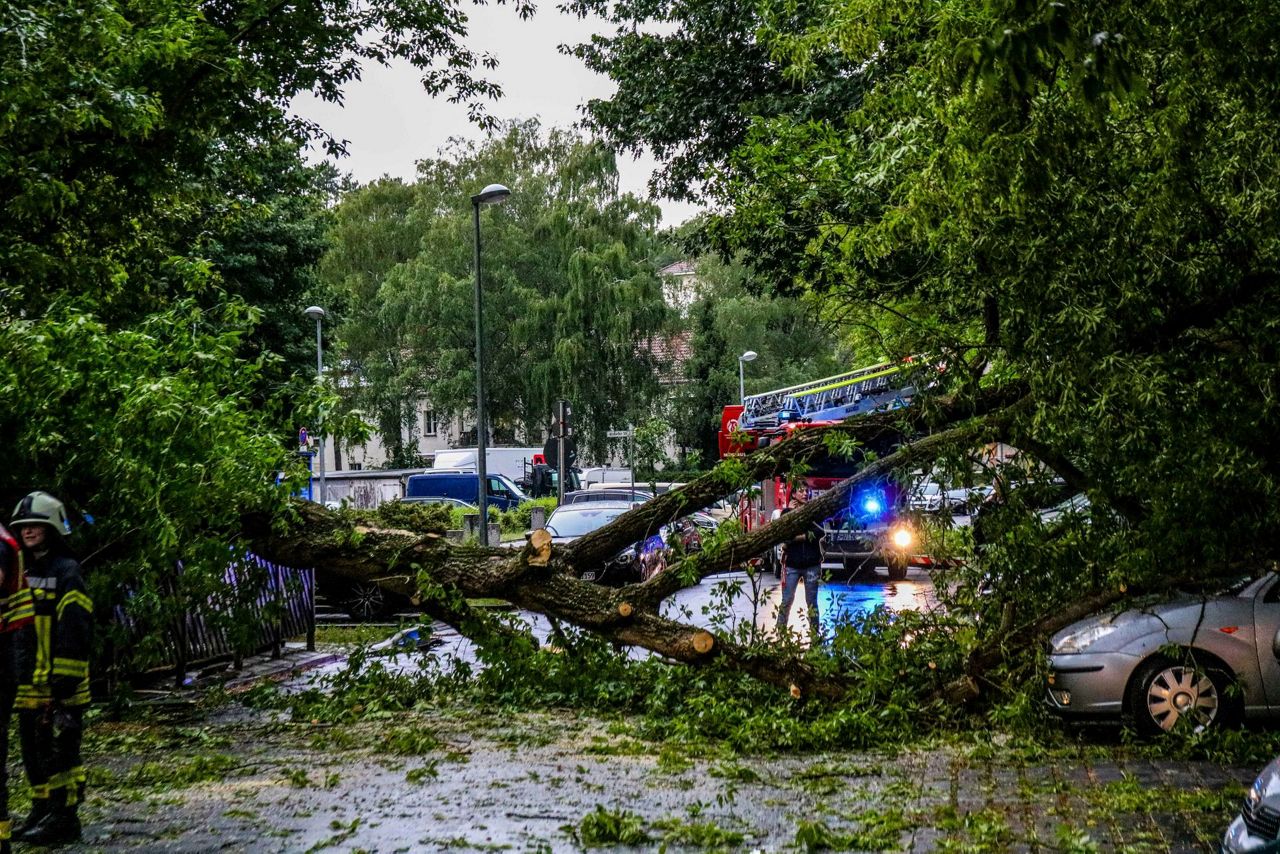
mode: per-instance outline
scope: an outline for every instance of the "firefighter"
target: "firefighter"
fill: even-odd
[[[15,633],[32,623],[34,612],[31,594],[26,584],[19,542],[0,524],[0,854],[8,854],[11,850],[12,822],[9,812],[8,781],[7,769],[9,750],[10,719],[13,711],[18,680],[15,653]]]
[[[77,805],[83,800],[85,776],[80,757],[83,713],[89,701],[88,661],[92,634],[92,603],[86,592],[79,565],[63,540],[72,531],[63,504],[48,493],[34,492],[24,498],[14,511],[12,524],[20,540],[34,608],[33,622],[19,630],[16,637],[18,676],[16,703],[23,762],[32,790],[32,813],[14,838],[32,844],[55,845],[77,841],[81,834]]]

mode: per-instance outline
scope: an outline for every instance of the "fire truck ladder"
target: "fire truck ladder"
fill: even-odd
[[[893,386],[892,378],[908,366],[903,363],[884,363],[790,387],[746,397],[741,423],[744,429],[777,427],[785,412],[787,420],[798,420],[828,410],[853,407],[867,396],[887,391]],[[844,418],[844,412],[836,416]]]

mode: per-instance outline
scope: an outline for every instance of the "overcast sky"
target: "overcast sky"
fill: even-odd
[[[465,108],[425,94],[416,70],[406,64],[387,68],[375,64],[365,67],[361,82],[348,85],[343,107],[308,97],[293,102],[295,111],[317,122],[336,138],[348,140],[349,156],[339,161],[337,167],[364,183],[385,175],[412,180],[417,160],[434,156],[449,137],[483,138],[483,134],[468,121]],[[560,13],[552,3],[543,3],[532,20],[521,22],[510,5],[471,7],[469,44],[475,51],[488,51],[499,59],[499,68],[487,75],[503,87],[504,98],[488,107],[499,120],[537,116],[545,126],[569,126],[581,117],[580,105],[592,98],[609,96],[615,87],[607,78],[588,71],[577,59],[558,53],[558,44],[585,42],[600,24]],[[638,162],[625,155],[619,157],[621,189],[648,197],[647,182],[655,163],[647,156]],[[676,225],[698,211],[693,206],[660,200],[665,224]]]

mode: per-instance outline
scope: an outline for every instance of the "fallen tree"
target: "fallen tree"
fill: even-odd
[[[800,695],[843,697],[852,683],[791,652],[760,649],[660,615],[660,603],[671,594],[714,573],[732,569],[794,535],[805,526],[833,515],[858,485],[919,464],[948,448],[990,440],[1015,411],[1024,390],[1013,387],[987,392],[973,400],[948,399],[933,407],[887,413],[799,432],[787,440],[725,464],[685,486],[634,509],[607,526],[563,548],[553,548],[545,532],[536,532],[522,549],[450,545],[442,530],[415,531],[382,527],[360,517],[330,511],[310,502],[295,502],[293,520],[281,528],[268,515],[246,515],[244,529],[254,551],[277,562],[323,568],[344,577],[370,581],[420,601],[429,614],[475,637],[493,630],[493,624],[466,607],[464,597],[500,597],[518,606],[583,628],[618,643],[638,646],[690,666],[718,663]],[[681,560],[647,581],[614,589],[578,579],[583,569],[597,567],[628,545],[646,537],[662,525],[712,503],[732,491],[834,454],[859,458],[858,472],[802,509],[767,525],[738,535]],[[892,453],[877,457],[866,452],[867,446],[887,440],[901,443]],[[929,419],[940,427],[926,433]]]
[[[245,515],[242,528],[254,552],[288,565],[318,567],[350,579],[370,581],[418,601],[426,612],[482,644],[499,642],[520,632],[467,605],[466,599],[496,597],[549,618],[558,637],[565,622],[616,643],[641,647],[670,660],[693,666],[715,665],[735,670],[800,696],[842,699],[858,688],[856,676],[786,645],[750,643],[662,616],[661,603],[671,595],[711,575],[738,567],[809,525],[835,514],[859,485],[924,467],[948,453],[1027,435],[1025,421],[1034,408],[1024,386],[1015,383],[968,398],[944,398],[910,409],[799,431],[785,441],[726,462],[683,487],[633,509],[605,527],[566,546],[554,546],[546,531],[533,532],[523,547],[493,548],[450,544],[442,528],[412,529],[381,524],[375,516],[329,511],[311,502],[294,502],[288,523],[269,513]],[[855,460],[856,473],[802,508],[766,525],[711,542],[701,552],[675,556],[664,571],[643,582],[612,589],[579,579],[584,570],[598,569],[622,549],[737,489],[819,463],[833,456]],[[1100,608],[1116,606],[1136,594],[1163,590],[1180,581],[1204,581],[1211,573],[1138,578],[1130,585],[1081,581],[1069,599],[1005,603],[996,608],[990,625],[978,626],[977,642],[932,691],[933,698],[964,705],[982,696],[990,673],[1019,658],[1014,652],[1036,649],[1052,632]],[[1126,525],[1145,516],[1140,498],[1116,494],[1093,473],[1081,472],[1068,456],[1040,441],[1026,443],[1037,463],[1062,475],[1071,490],[1087,490],[1115,503],[1109,510]],[[890,447],[892,451],[876,456],[871,447]]]

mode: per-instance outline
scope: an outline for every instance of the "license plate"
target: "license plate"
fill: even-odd
[[[589,581],[594,581],[596,578],[596,572],[592,571],[582,573],[582,580]]]

